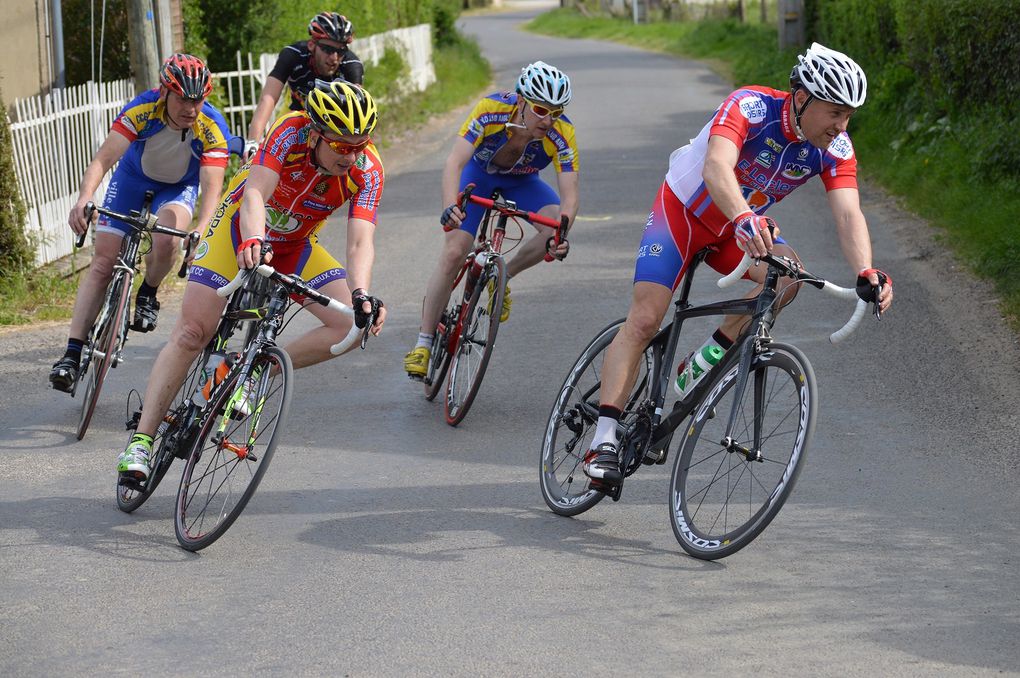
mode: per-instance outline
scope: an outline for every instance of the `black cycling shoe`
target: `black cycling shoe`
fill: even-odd
[[[597,484],[618,485],[623,481],[623,474],[620,469],[618,452],[615,444],[606,442],[601,444],[590,450],[584,457],[583,472]]]
[[[79,368],[79,361],[70,356],[66,355],[55,363],[50,373],[49,378],[52,388],[67,393],[71,393],[78,376]]]
[[[137,295],[135,305],[134,318],[131,327],[133,331],[144,333],[154,330],[156,328],[158,313],[160,305],[157,299],[153,297]]]

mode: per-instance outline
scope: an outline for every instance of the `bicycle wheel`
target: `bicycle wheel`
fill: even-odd
[[[85,388],[76,435],[79,441],[83,438],[88,429],[105,379],[126,327],[126,317],[129,307],[130,288],[124,272],[117,272],[112,279],[99,315],[89,337],[89,357],[79,378],[85,377]]]
[[[447,424],[457,426],[467,414],[476,396],[493,350],[499,325],[506,283],[505,261],[497,255],[491,257],[476,283],[466,310],[462,315],[461,333],[451,362],[446,394],[445,413]],[[482,301],[491,280],[494,286],[491,296],[487,301]]]
[[[589,480],[581,468],[583,457],[591,447],[598,415],[604,354],[624,323],[622,318],[601,330],[583,351],[568,374],[559,392],[548,419],[542,444],[540,463],[540,484],[543,497],[550,509],[559,515],[572,516],[577,515],[593,507],[607,495],[591,488]],[[636,416],[636,407],[650,397],[650,376],[656,373],[656,349],[649,345],[639,360],[635,386],[623,410],[620,422],[621,431],[632,424]]]
[[[459,311],[459,304],[451,303],[450,307],[444,312],[433,337],[431,352],[425,386],[425,396],[427,401],[432,401],[442,389],[451,360],[451,356],[448,350],[449,343],[449,330],[452,324],[450,318],[456,318]],[[451,302],[454,295],[459,294],[459,290],[455,290],[451,297]]]
[[[744,393],[737,393],[738,364],[716,377],[706,397],[700,402],[675,459],[670,491],[670,516],[674,534],[685,551],[697,558],[712,560],[728,556],[746,546],[773,520],[791,492],[801,470],[813,432],[817,407],[817,387],[812,369],[804,354],[793,346],[774,343],[754,358]],[[735,425],[730,435],[734,442],[728,448],[723,441],[735,398],[738,402]]]
[[[234,369],[217,388],[213,399],[203,412],[203,420],[185,467],[178,492],[175,514],[175,533],[182,547],[193,552],[207,547],[223,535],[240,514],[256,490],[271,461],[290,407],[293,369],[289,356],[280,348],[271,346],[262,349],[253,362],[248,384],[240,384],[240,369]],[[247,401],[250,412],[243,414],[235,407],[243,400]]]
[[[193,425],[190,420],[197,408],[191,402],[191,397],[197,389],[201,380],[202,370],[209,356],[208,349],[196,359],[182,385],[154,435],[150,477],[144,484],[118,478],[117,491],[117,504],[119,509],[127,513],[133,512],[143,504],[157,487],[169,469],[181,445],[187,444],[181,440]]]

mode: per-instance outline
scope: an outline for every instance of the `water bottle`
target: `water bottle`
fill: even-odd
[[[230,356],[223,352],[217,351],[211,354],[199,380],[199,384],[192,398],[192,402],[197,406],[203,407],[208,403],[213,389],[217,384],[221,383],[228,373],[233,362]]]

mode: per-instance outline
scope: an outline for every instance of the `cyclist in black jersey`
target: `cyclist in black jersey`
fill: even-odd
[[[309,23],[308,30],[310,37],[307,41],[299,41],[283,48],[273,69],[266,81],[250,125],[244,147],[243,159],[247,161],[261,142],[283,90],[284,83],[289,85],[291,93],[290,111],[304,110],[304,97],[312,89],[317,79],[329,81],[339,77],[353,84],[362,84],[364,71],[363,64],[356,54],[348,48],[354,36],[353,24],[344,16],[333,12],[323,12],[316,15]]]

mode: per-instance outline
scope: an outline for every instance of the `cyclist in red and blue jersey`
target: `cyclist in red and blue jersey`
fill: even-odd
[[[523,67],[514,92],[497,92],[486,97],[477,104],[461,128],[446,162],[442,184],[443,204],[447,205],[440,220],[446,232],[442,254],[428,282],[421,324],[416,345],[405,357],[404,368],[413,379],[426,375],[433,333],[449,295],[450,288],[475,238],[484,209],[472,202],[464,212],[456,205],[458,196],[468,184],[476,184],[475,194],[487,198],[497,186],[506,198],[515,201],[519,209],[535,212],[554,219],[567,218],[569,227],[577,214],[579,163],[573,123],[563,114],[572,94],[569,77],[555,67],[539,61]],[[547,240],[554,234],[551,228],[536,225],[537,234],[523,244],[507,266],[507,280],[544,259]],[[539,171],[551,164],[555,167],[559,194],[539,177]],[[507,285],[500,320],[508,319],[512,302]],[[559,259],[566,255],[568,245],[563,241],[554,254]]]
[[[371,331],[378,336],[387,315],[381,301],[369,294],[374,256],[374,234],[384,179],[383,167],[370,136],[377,123],[377,107],[371,95],[361,87],[338,80],[318,83],[306,98],[306,110],[285,116],[276,122],[251,162],[231,181],[198,248],[184,294],[181,315],[152,368],[140,420],[127,449],[118,457],[118,472],[143,481],[148,475],[153,436],[192,362],[214,334],[226,301],[215,293],[241,270],[259,264],[263,243],[272,243],[272,253],[265,257],[282,273],[299,275],[324,294],[352,306],[360,328],[377,308],[377,315]],[[284,346],[296,369],[334,358],[329,349],[348,333],[352,320],[333,309],[309,303],[307,310],[323,323]],[[318,243],[317,234],[330,215],[347,203],[347,269]]]
[[[188,54],[174,54],[161,65],[159,88],[141,93],[121,110],[108,136],[85,171],[77,199],[69,214],[68,225],[78,235],[89,229],[83,211],[112,166],[120,161],[110,180],[103,203],[105,208],[125,214],[140,208],[144,191],[153,191],[155,197],[151,208],[162,224],[180,230],[189,230],[199,190],[205,196],[197,218],[198,229],[206,227],[216,207],[216,199],[222,187],[228,158],[227,141],[230,134],[223,116],[205,100],[212,89],[211,75],[202,60]],[[79,285],[66,352],[53,367],[49,378],[53,388],[70,393],[77,379],[83,343],[97,315],[128,225],[101,216],[97,222],[94,253],[89,270]],[[132,329],[143,332],[155,329],[159,307],[156,289],[174,264],[176,240],[172,236],[153,234],[151,251],[146,257],[145,275],[136,300]]]
[[[626,321],[606,353],[602,374],[600,414],[592,443],[582,466],[594,485],[613,485],[621,481],[616,432],[625,396],[633,386],[639,357],[658,329],[674,293],[695,253],[708,247],[707,262],[720,273],[731,273],[745,253],[759,257],[769,252],[797,259],[796,253],[778,234],[771,219],[762,213],[817,174],[822,180],[835,221],[842,253],[861,283],[879,287],[880,309],[888,310],[893,298],[891,278],[873,267],[870,235],[859,201],[854,150],[846,130],[851,114],[865,102],[867,82],[861,68],[846,55],[813,43],[791,71],[791,92],[753,86],[741,88],[729,95],[697,137],[671,155],[669,169],[655,199],[637,255],[632,301]],[[706,343],[681,363],[674,389],[682,399],[719,362],[747,318],[730,315]],[[781,283],[778,309],[789,302],[798,288]],[[764,267],[753,267],[745,276],[760,284],[764,277]],[[747,296],[758,295],[760,285]]]

